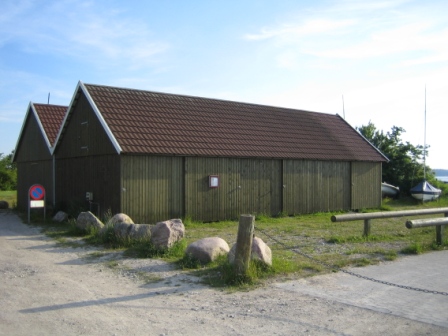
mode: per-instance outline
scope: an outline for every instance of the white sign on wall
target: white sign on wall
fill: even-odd
[[[45,200],[31,200],[30,203],[30,207],[33,208],[41,208],[45,206],[44,201]]]
[[[210,175],[209,178],[209,187],[212,188],[218,188],[219,186],[219,176],[217,175]]]

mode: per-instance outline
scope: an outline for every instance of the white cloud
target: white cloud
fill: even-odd
[[[278,38],[290,40],[298,37],[328,33],[332,33],[336,30],[354,25],[356,21],[354,20],[338,20],[318,19],[313,20],[309,20],[297,25],[289,24],[284,24],[279,27],[266,28],[262,28],[260,33],[254,34],[247,34],[243,37],[248,40],[256,40],[254,41],[264,40],[272,38]]]
[[[382,11],[394,9],[401,6],[412,2],[412,0],[397,0],[375,1],[370,1],[348,0],[342,0],[336,1],[334,6],[327,9],[330,11],[337,11],[345,13],[369,12],[376,11]]]
[[[12,40],[28,53],[36,53],[46,55],[53,54],[59,57],[63,55],[86,62],[92,62],[96,65],[100,65],[106,62],[110,65],[115,64],[131,68],[138,68],[146,66],[152,62],[155,55],[163,53],[169,48],[168,43],[158,40],[144,23],[124,17],[118,11],[95,5],[95,3],[66,0],[53,3],[35,3],[31,6],[29,1],[18,2],[17,9],[13,6],[0,6],[0,10],[4,10],[8,13],[0,18],[0,28],[2,32],[0,40],[0,47]]]
[[[415,23],[371,34],[369,39],[357,44],[351,44],[345,47],[320,51],[308,49],[305,52],[319,57],[353,59],[360,58],[370,58],[381,57],[400,53],[413,52],[437,53],[435,55],[423,57],[424,61],[408,61],[409,64],[429,63],[427,62],[446,60],[446,56],[448,49],[444,42],[448,40],[448,30],[432,32],[428,23]]]
[[[443,6],[426,6],[420,7],[410,6],[409,1],[401,1],[362,2],[350,0],[336,3],[332,6],[317,8],[303,12],[308,14],[298,14],[296,19],[266,28],[261,28],[259,32],[245,35],[245,39],[262,43],[269,43],[269,47],[277,52],[276,60],[279,67],[293,69],[305,55],[318,59],[347,60],[366,60],[391,56],[395,57],[394,66],[406,66],[447,61],[448,49],[448,27],[444,17]]]

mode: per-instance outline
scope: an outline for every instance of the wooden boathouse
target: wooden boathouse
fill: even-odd
[[[56,203],[64,209],[76,206],[87,208],[100,213],[110,209],[112,213],[125,212],[137,223],[150,223],[171,218],[188,217],[203,221],[213,221],[237,218],[243,213],[275,215],[281,213],[294,214],[379,207],[381,203],[381,165],[388,160],[342,118],[336,115],[214,99],[88,84],[79,82],[60,129],[52,153],[55,159]]]

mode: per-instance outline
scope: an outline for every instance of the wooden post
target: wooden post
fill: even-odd
[[[365,219],[364,222],[364,231],[363,236],[368,237],[370,235],[371,225],[371,219]]]
[[[438,225],[440,226],[436,226],[436,240],[438,245],[442,245],[443,243],[443,238],[445,227],[444,225]],[[444,216],[445,218],[448,217],[448,213],[444,213]]]
[[[248,270],[250,259],[253,239],[254,225],[255,217],[251,215],[240,215],[238,231],[236,246],[235,255],[235,268],[237,275],[245,275]]]
[[[436,241],[438,245],[442,245],[443,241],[443,236],[444,226],[442,225],[437,225],[436,228]]]

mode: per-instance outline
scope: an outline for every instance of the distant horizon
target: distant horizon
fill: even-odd
[[[437,169],[432,169],[431,167],[431,170],[435,172],[436,176],[448,176],[448,169],[439,168]]]

